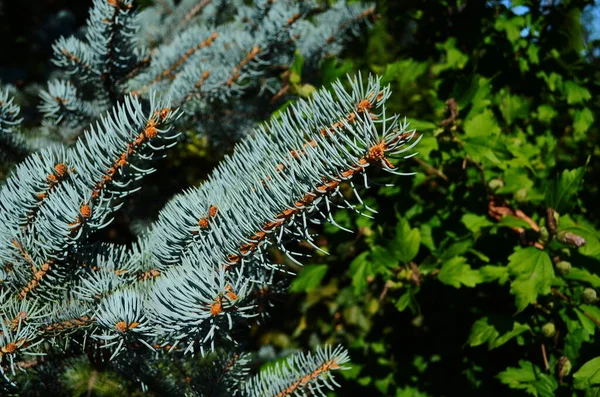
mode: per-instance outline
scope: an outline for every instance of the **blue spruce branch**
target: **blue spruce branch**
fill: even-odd
[[[44,124],[75,144],[47,148],[31,155],[16,167],[0,191],[0,311],[3,321],[0,337],[0,366],[8,389],[17,387],[13,379],[25,356],[59,351],[66,357],[78,351],[87,354],[93,365],[108,366],[138,381],[144,390],[157,382],[158,365],[177,366],[196,354],[199,366],[187,368],[194,377],[185,387],[175,380],[164,380],[167,388],[196,395],[282,396],[302,393],[321,394],[337,385],[331,371],[344,369],[349,355],[342,347],[318,349],[315,355],[293,354],[284,364],[249,378],[252,356],[242,351],[249,325],[266,321],[275,296],[286,292],[291,277],[286,265],[268,255],[271,247],[283,252],[291,262],[300,263],[303,255],[289,248],[299,241],[316,248],[311,225],[334,221],[333,212],[340,207],[369,216],[360,194],[368,186],[371,168],[402,176],[390,159],[401,158],[417,143],[414,132],[398,116],[386,114],[385,103],[391,91],[372,76],[364,83],[360,76],[336,84],[294,104],[272,121],[252,130],[253,124],[272,110],[272,100],[285,92],[281,72],[294,62],[296,49],[304,54],[309,69],[342,50],[342,44],[374,16],[374,7],[338,3],[326,10],[312,1],[256,1],[253,5],[215,0],[173,2],[166,0],[137,14],[131,0],[94,0],[85,41],[64,37],[54,45],[54,62],[65,71],[64,79],[52,81],[40,95]],[[180,139],[179,131],[192,129],[220,143],[216,130],[239,142],[202,185],[188,189],[170,200],[150,227],[132,246],[103,243],[94,238],[122,206],[125,197],[141,189],[141,179],[154,171],[153,162]],[[6,94],[0,98],[0,126],[14,134],[18,112]],[[354,200],[339,188],[349,183]],[[154,34],[143,24],[161,27]],[[153,49],[147,52],[138,42],[144,42]]]

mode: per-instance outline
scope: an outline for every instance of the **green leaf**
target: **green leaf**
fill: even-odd
[[[504,186],[496,191],[498,194],[515,193],[523,189],[528,190],[534,185],[534,182],[530,179],[529,174],[526,168],[509,168],[504,171]]]
[[[410,304],[412,297],[412,295],[410,291],[406,291],[396,302],[395,307],[400,311],[404,311],[409,304]]]
[[[414,82],[427,71],[429,65],[425,62],[419,62],[412,59],[405,59],[400,61],[393,63],[387,65],[382,77],[382,84],[387,84],[393,81],[396,81],[400,87],[406,88],[410,84]]]
[[[291,285],[290,291],[295,293],[306,292],[310,291],[320,286],[322,280],[326,274],[328,270],[328,265],[308,265],[304,266],[300,272],[292,282]]]
[[[383,247],[379,246],[373,246],[371,249],[371,258],[373,262],[384,267],[392,269],[398,266],[398,260],[394,254],[394,253]]]
[[[501,285],[505,283],[509,280],[509,275],[507,267],[503,266],[486,265],[479,269],[482,276],[483,282],[488,282],[497,281]]]
[[[600,308],[593,306],[585,304],[575,308],[575,312],[580,321],[584,328],[590,335],[594,335],[596,327],[600,328]]]
[[[474,241],[470,238],[453,242],[449,245],[445,244],[444,243],[442,248],[440,249],[441,253],[439,256],[440,261],[447,261],[455,257],[464,255],[466,253],[471,249]]]
[[[442,44],[437,44],[436,46],[438,50],[445,51],[445,63],[440,63],[436,64],[432,67],[432,71],[434,74],[438,74],[447,69],[463,69],[470,58],[456,47],[456,37],[452,37]]]
[[[464,126],[465,136],[460,138],[466,153],[475,161],[481,163],[481,162],[499,166],[502,160],[508,160],[511,156],[507,149],[502,136],[500,136],[500,129],[491,110],[488,109],[469,120],[465,121]]]
[[[560,213],[566,212],[573,206],[575,198],[582,186],[585,169],[583,166],[572,170],[564,170],[561,175],[560,178],[548,184],[545,194],[546,206],[555,210]]]
[[[364,366],[357,363],[351,362],[350,362],[345,364],[345,366],[349,368],[348,369],[343,371],[340,371],[340,374],[343,378],[348,379],[356,379],[360,372]]]
[[[431,251],[433,251],[436,249],[436,245],[434,240],[433,237],[433,226],[428,223],[424,223],[419,228],[421,236],[421,243]]]
[[[516,16],[512,18],[497,18],[495,21],[495,29],[499,31],[504,31],[509,41],[512,43],[516,42],[520,37],[520,32],[524,25],[524,18],[521,16]]]
[[[464,123],[464,131],[467,136],[489,136],[496,135],[500,133],[500,128],[497,123],[492,111],[489,109],[485,109],[483,112],[475,116],[469,120]]]
[[[579,139],[583,139],[586,137],[585,135],[594,122],[594,116],[591,110],[587,107],[580,110],[576,110],[574,114],[574,124],[573,122],[575,136]]]
[[[386,395],[390,385],[393,380],[393,374],[389,373],[385,378],[379,379],[374,382],[375,386],[382,395]]]
[[[327,85],[332,83],[339,78],[340,78],[349,73],[353,70],[354,66],[353,62],[349,59],[345,59],[341,61],[336,57],[330,57],[322,61],[321,68],[322,81],[323,85]]]
[[[507,215],[502,218],[501,219],[494,227],[494,229],[498,229],[500,227],[508,227],[513,228],[518,227],[526,229],[531,229],[531,225],[529,223],[522,219],[515,217],[511,215]]]
[[[527,54],[531,63],[535,65],[539,64],[539,47],[532,44],[530,44],[527,49]]]
[[[590,341],[590,333],[583,328],[579,328],[572,331],[569,331],[566,336],[564,342],[564,355],[568,357],[573,361],[579,357],[579,352],[583,343]]]
[[[438,279],[443,283],[460,289],[461,284],[468,287],[473,287],[484,280],[478,270],[473,270],[466,262],[466,258],[462,257],[455,257],[444,263],[438,275]]]
[[[396,226],[396,235],[394,240],[390,249],[399,261],[405,264],[408,263],[415,258],[419,250],[421,239],[420,231],[417,228],[411,229],[409,223],[405,218],[401,218]]]
[[[430,133],[423,133],[418,145],[414,149],[418,154],[419,158],[429,158],[432,151],[437,150],[439,148],[437,139]],[[418,127],[419,123],[418,122],[415,126],[411,121],[410,128],[414,128],[419,131],[425,130],[428,128]],[[420,125],[427,125],[424,123]]]
[[[563,80],[561,75],[557,73],[553,72],[548,75],[544,72],[542,71],[536,74],[537,77],[541,77],[546,83],[549,89],[553,92],[557,90],[557,89],[562,90],[563,84]]]
[[[513,389],[523,389],[525,392],[534,396],[545,397],[555,397],[555,391],[558,387],[556,380],[553,376],[543,373],[539,368],[528,361],[523,360],[519,360],[519,368],[510,367],[498,374],[498,377],[502,383],[507,385]]]
[[[578,371],[573,374],[575,388],[581,390],[591,387],[591,386],[600,384],[600,357],[597,357],[585,363]]]
[[[558,113],[551,105],[545,104],[541,104],[537,109],[537,119],[542,122],[547,124],[551,122],[552,120]]]
[[[349,272],[351,276],[355,294],[358,295],[368,286],[367,277],[374,274],[373,266],[371,262],[368,257],[369,253],[370,252],[366,251],[358,255],[351,263],[349,268]]]
[[[536,302],[538,295],[545,295],[549,293],[554,275],[553,265],[548,253],[533,247],[529,247],[520,250],[512,254],[509,258],[508,270],[510,275],[516,278],[511,284],[511,293],[515,295],[516,301],[517,311],[520,312],[529,304]]]
[[[411,118],[407,118],[406,121],[408,122],[410,129],[416,129],[417,131],[428,130],[433,130],[437,128],[437,126],[435,123],[428,121],[415,119]],[[421,147],[422,141],[425,137],[425,135],[419,143],[419,147],[420,145]],[[428,135],[433,138],[434,138],[433,135]]]
[[[467,213],[462,216],[461,221],[465,226],[469,230],[474,233],[479,233],[482,228],[492,226],[493,224],[486,216],[478,215],[470,213]]]
[[[491,79],[478,76],[473,76],[472,82],[467,94],[462,97],[458,102],[460,108],[470,105],[471,107],[465,119],[465,120],[469,120],[482,112],[487,107],[491,104],[492,94]]]
[[[530,326],[514,322],[509,316],[499,316],[495,317],[484,317],[476,321],[473,325],[467,343],[473,347],[488,343],[488,349],[491,350],[504,344],[513,338],[525,332],[530,330]]]
[[[582,103],[587,100],[591,99],[591,95],[589,91],[585,88],[578,85],[573,81],[566,81],[564,85],[564,89],[567,97],[567,103],[571,105],[576,104]]]
[[[502,115],[507,124],[507,125],[511,125],[516,119],[525,119],[530,116],[529,107],[529,101],[519,96],[511,95],[503,90],[499,94],[498,102],[500,109]]]
[[[569,272],[564,278],[568,280],[573,280],[580,281],[586,283],[590,285],[594,288],[600,288],[600,278],[598,275],[590,273],[588,270],[579,268],[572,268]]]

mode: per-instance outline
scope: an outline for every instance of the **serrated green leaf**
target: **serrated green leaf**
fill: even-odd
[[[497,281],[501,285],[506,283],[509,279],[509,275],[507,267],[503,266],[486,265],[479,269],[481,275],[484,282],[488,282]]]
[[[419,250],[421,239],[420,231],[417,228],[411,229],[408,221],[404,218],[399,220],[396,226],[396,232],[395,239],[392,243],[390,250],[395,256],[397,260],[405,264],[408,263],[415,258]]]
[[[461,69],[465,66],[469,59],[467,55],[461,52],[456,46],[456,37],[452,37],[442,44],[436,44],[437,49],[445,52],[445,63],[438,63],[433,65],[431,69],[433,74],[438,74],[447,69]]]
[[[553,265],[548,253],[533,247],[529,247],[520,250],[511,255],[509,258],[508,270],[510,275],[514,277],[514,281],[511,284],[511,293],[515,295],[516,301],[517,311],[520,312],[529,304],[536,302],[538,295],[545,295],[549,293],[554,275]]]
[[[540,121],[544,123],[548,123],[552,121],[552,120],[558,113],[551,105],[545,104],[541,104],[537,109],[537,119]]]
[[[568,357],[571,361],[575,361],[579,356],[579,352],[583,343],[590,341],[590,333],[583,328],[579,328],[568,332],[565,338],[564,343],[564,355]]]
[[[395,307],[400,311],[404,311],[411,301],[412,297],[410,290],[401,295],[400,297],[396,302]]]
[[[447,261],[457,256],[462,256],[466,253],[472,248],[473,244],[473,240],[470,238],[452,242],[450,245],[444,244],[442,248],[440,249],[441,253],[438,258],[442,261]]]
[[[504,171],[504,186],[497,190],[497,194],[515,193],[523,189],[528,190],[535,184],[530,178],[527,168],[509,168]]]
[[[431,251],[434,251],[436,248],[435,242],[433,238],[433,230],[432,226],[428,223],[424,224],[422,224],[419,229],[420,230],[421,238],[421,243]]]
[[[564,89],[567,97],[567,103],[571,105],[576,104],[582,103],[587,100],[591,99],[591,95],[589,91],[585,88],[580,86],[573,81],[566,81],[564,85]]]
[[[374,274],[373,266],[371,262],[368,257],[369,253],[368,251],[360,254],[352,261],[349,268],[349,272],[351,276],[355,294],[358,295],[368,286],[367,277]]]
[[[576,268],[572,268],[569,272],[564,278],[568,280],[574,280],[583,282],[588,284],[594,288],[600,288],[600,278],[598,275],[590,273],[589,271],[585,269]]]
[[[465,226],[469,230],[474,233],[479,233],[482,228],[492,226],[493,224],[486,216],[478,215],[470,213],[467,213],[462,216],[461,221]]]
[[[395,254],[389,250],[383,247],[379,246],[373,246],[371,249],[371,260],[378,265],[388,268],[394,268],[398,266],[398,260]]]
[[[483,112],[466,121],[464,124],[464,130],[466,135],[471,137],[480,136],[491,136],[496,135],[500,133],[500,128],[497,123],[492,111],[486,108]]]
[[[489,351],[504,344],[513,338],[525,332],[531,330],[529,326],[514,321],[508,316],[499,316],[495,317],[484,317],[476,321],[473,325],[467,343],[473,347],[487,343]]]
[[[400,87],[405,87],[409,84],[414,82],[428,70],[428,64],[424,62],[419,62],[412,59],[405,59],[400,61],[393,63],[387,65],[382,77],[382,83],[386,84],[393,81],[396,81]]]
[[[503,141],[503,137],[499,135],[500,129],[491,110],[488,109],[469,120],[465,121],[464,126],[465,136],[460,138],[466,153],[475,161],[481,163],[489,163],[495,165],[500,165],[501,161],[509,159],[510,155]]]
[[[290,291],[298,293],[303,292],[307,292],[312,290],[320,286],[322,280],[325,276],[328,270],[328,265],[306,265],[302,269],[292,282],[291,285]]]
[[[515,120],[528,118],[530,116],[529,107],[529,101],[522,97],[516,95],[512,95],[506,92],[500,91],[498,101],[501,113],[507,125],[511,125]]]
[[[584,166],[571,170],[564,170],[559,178],[549,183],[546,189],[545,196],[546,206],[554,209],[560,213],[566,212],[572,208],[577,194],[582,187],[585,170]]]
[[[549,75],[547,74],[543,71],[536,73],[536,76],[542,78],[545,82],[550,90],[551,91],[553,92],[557,90],[562,90],[563,84],[563,79],[561,75],[554,72],[550,73]]]
[[[502,383],[507,385],[513,389],[522,389],[527,393],[537,397],[555,397],[555,391],[558,387],[556,380],[554,377],[544,373],[536,366],[529,361],[519,360],[519,368],[510,367],[498,374],[498,377]]]
[[[481,283],[483,280],[479,271],[472,269],[466,262],[466,258],[462,257],[455,257],[444,263],[438,275],[438,279],[443,283],[454,287],[459,288],[463,285],[467,287],[473,287],[479,283]]]
[[[469,120],[482,112],[487,107],[491,104],[491,100],[492,94],[491,79],[478,76],[473,76],[473,78],[467,94],[462,97],[458,104],[461,108],[470,105],[471,107],[467,115],[464,119]]]
[[[581,390],[591,387],[591,386],[600,384],[600,357],[597,357],[585,363],[578,371],[573,374],[574,384],[574,388]]]
[[[496,30],[505,32],[508,39],[512,44],[520,38],[520,32],[524,25],[524,18],[521,16],[516,16],[512,18],[497,18],[495,21],[495,26],[494,26]]]
[[[594,116],[591,110],[587,107],[585,108],[576,110],[574,114],[574,120],[573,124],[575,137],[583,140],[586,136],[585,135],[594,122]]]

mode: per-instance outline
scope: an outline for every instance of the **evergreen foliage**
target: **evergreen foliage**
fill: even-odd
[[[299,263],[298,243],[305,242],[314,247],[314,225],[334,221],[333,212],[338,207],[361,213],[368,210],[360,195],[374,167],[391,174],[404,175],[389,159],[411,157],[416,133],[384,107],[392,92],[372,75],[364,83],[360,75],[332,85],[290,105],[265,124],[249,129],[287,95],[291,65],[302,58],[313,68],[342,49],[342,43],[374,15],[374,7],[340,4],[325,8],[310,1],[258,1],[254,4],[202,1],[162,2],[137,14],[132,0],[93,0],[84,41],[74,37],[59,39],[54,45],[54,63],[64,72],[39,94],[44,118],[39,131],[54,143],[33,153],[15,167],[0,191],[0,244],[1,306],[0,360],[4,392],[26,394],[48,381],[43,372],[85,353],[95,371],[108,369],[129,378],[144,391],[197,395],[261,395],[322,394],[336,386],[332,371],[347,369],[348,353],[342,346],[318,348],[315,354],[294,353],[282,364],[251,377],[249,367],[255,359],[242,350],[251,325],[264,322],[276,298],[288,289],[290,274],[285,262]],[[208,137],[215,146],[224,141],[238,143],[201,186],[191,188],[171,199],[154,222],[130,245],[101,242],[98,232],[110,225],[127,196],[137,192],[167,148],[197,136]],[[19,108],[3,93],[1,120],[2,134],[15,134]],[[158,23],[150,40],[138,23],[148,18]],[[239,107],[251,112],[255,117],[229,118]],[[168,374],[183,365],[189,374],[179,379]],[[273,248],[286,255],[287,260],[273,258]],[[228,126],[217,133],[212,126]]]

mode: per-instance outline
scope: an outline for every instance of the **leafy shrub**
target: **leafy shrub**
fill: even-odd
[[[324,77],[368,67],[384,77],[396,94],[387,107],[406,116],[421,137],[417,155],[408,163],[417,176],[402,179],[392,187],[382,187],[364,203],[379,212],[372,221],[346,212],[335,215],[336,223],[359,233],[348,234],[328,226],[319,246],[332,255],[318,257],[301,271],[291,287],[298,294],[285,314],[285,326],[264,332],[263,341],[278,341],[278,335],[292,335],[280,343],[285,346],[335,340],[349,346],[354,370],[345,373],[346,387],[366,395],[420,396],[457,395],[595,395],[600,385],[597,336],[600,314],[596,294],[600,279],[599,214],[598,210],[599,94],[598,41],[586,40],[585,15],[593,11],[591,1],[532,2],[404,2],[380,1],[377,8],[382,17],[364,39],[342,60],[324,65]]]

